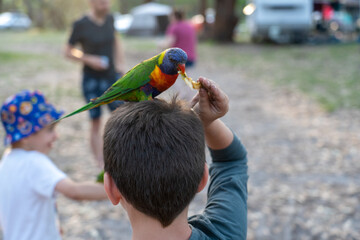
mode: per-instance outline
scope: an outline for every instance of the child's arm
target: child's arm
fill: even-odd
[[[205,79],[199,79],[203,87],[197,96],[199,104],[195,107],[195,111],[198,112],[204,126],[206,141],[212,157],[212,163],[210,169],[210,180],[207,204],[203,214],[197,215],[189,218],[189,223],[194,227],[192,233],[196,235],[196,229],[201,229],[202,233],[208,236],[212,239],[246,239],[247,225],[247,182],[248,178],[247,169],[247,153],[240,141],[232,132],[219,118],[226,114],[228,107],[228,97],[212,82]]]
[[[197,96],[193,100],[192,105],[195,105],[194,109],[198,114],[203,123],[205,134],[206,142],[209,148],[216,150],[219,149],[223,149],[229,146],[233,140],[233,133],[219,118],[225,115],[229,108],[229,100],[226,94],[219,88],[218,88],[214,82],[204,78],[199,78],[199,82],[201,83],[202,87],[199,92]]]
[[[75,200],[102,200],[107,199],[107,197],[106,193],[102,184],[92,183],[77,183],[73,181],[69,178],[65,178],[57,183],[55,189],[56,191],[61,193],[67,197],[72,199]]]

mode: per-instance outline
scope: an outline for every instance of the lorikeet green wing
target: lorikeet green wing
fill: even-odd
[[[152,72],[153,72],[158,61],[159,55],[142,62],[134,67],[125,74],[120,80],[116,82],[106,91],[99,97],[91,101],[93,104],[104,103],[109,103],[115,100],[134,101],[137,97],[138,94],[141,99],[141,91],[134,91],[145,85],[151,81],[150,76]],[[132,93],[136,95],[130,95],[125,93]]]

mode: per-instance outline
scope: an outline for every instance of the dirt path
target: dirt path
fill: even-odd
[[[329,114],[323,112],[319,106],[300,93],[272,86],[259,80],[245,78],[241,68],[231,68],[220,66],[213,60],[214,56],[209,52],[202,52],[202,58],[208,60],[203,64],[199,63],[189,74],[194,77],[201,75],[214,79],[228,94],[231,100],[230,113],[223,119],[242,139],[249,151],[249,172],[250,176],[248,206],[248,239],[360,239],[360,179],[357,175],[360,171],[360,110],[342,111]],[[64,230],[64,239],[129,239],[131,231],[126,214],[121,207],[114,207],[108,202],[75,202],[59,196],[58,204],[62,226]],[[98,171],[90,153],[87,140],[88,124],[85,112],[67,120],[59,125],[60,139],[52,155],[57,165],[76,180],[93,180]],[[69,68],[65,73],[44,72],[38,79],[42,79],[47,74],[53,76],[52,85],[54,89],[68,83],[75,89],[79,87],[79,68]],[[68,97],[59,99],[61,105],[69,112],[84,103],[76,89],[69,92]],[[133,66],[146,56],[139,50],[132,50],[126,53],[128,65]],[[202,192],[191,205],[191,214],[201,212],[206,200],[206,193]]]

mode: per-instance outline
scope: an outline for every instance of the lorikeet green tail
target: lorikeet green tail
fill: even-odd
[[[185,69],[185,64],[187,60],[187,55],[182,49],[176,48],[170,48],[155,56],[138,64],[129,71],[121,78],[117,81],[99,97],[91,100],[88,104],[77,110],[59,119],[58,121],[76,114],[116,100],[131,101],[140,101],[152,99],[167,89],[174,84],[180,72],[187,84],[194,88],[199,88],[199,84],[194,82],[186,76]]]

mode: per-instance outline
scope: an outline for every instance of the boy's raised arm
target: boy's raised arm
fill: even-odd
[[[232,142],[234,137],[232,132],[219,118],[223,116],[228,112],[229,106],[229,100],[226,94],[212,81],[205,78],[200,77],[199,82],[201,83],[202,87],[199,92],[194,98],[192,102],[192,105],[194,109],[198,114],[200,118],[203,123],[205,133],[205,137],[208,147],[215,150],[219,149],[223,149],[229,146]]]
[[[204,126],[206,142],[209,148],[212,159],[212,163],[210,169],[210,182],[208,190],[208,198],[206,207],[203,213],[190,217],[189,222],[193,228],[194,240],[197,233],[194,229],[198,229],[211,239],[246,239],[247,227],[247,182],[248,178],[247,169],[247,154],[245,148],[237,137],[233,133],[219,118],[225,115],[228,110],[228,96],[218,88],[214,82],[203,78],[198,79],[202,85],[198,95],[194,98],[193,103],[194,109],[198,114]]]

